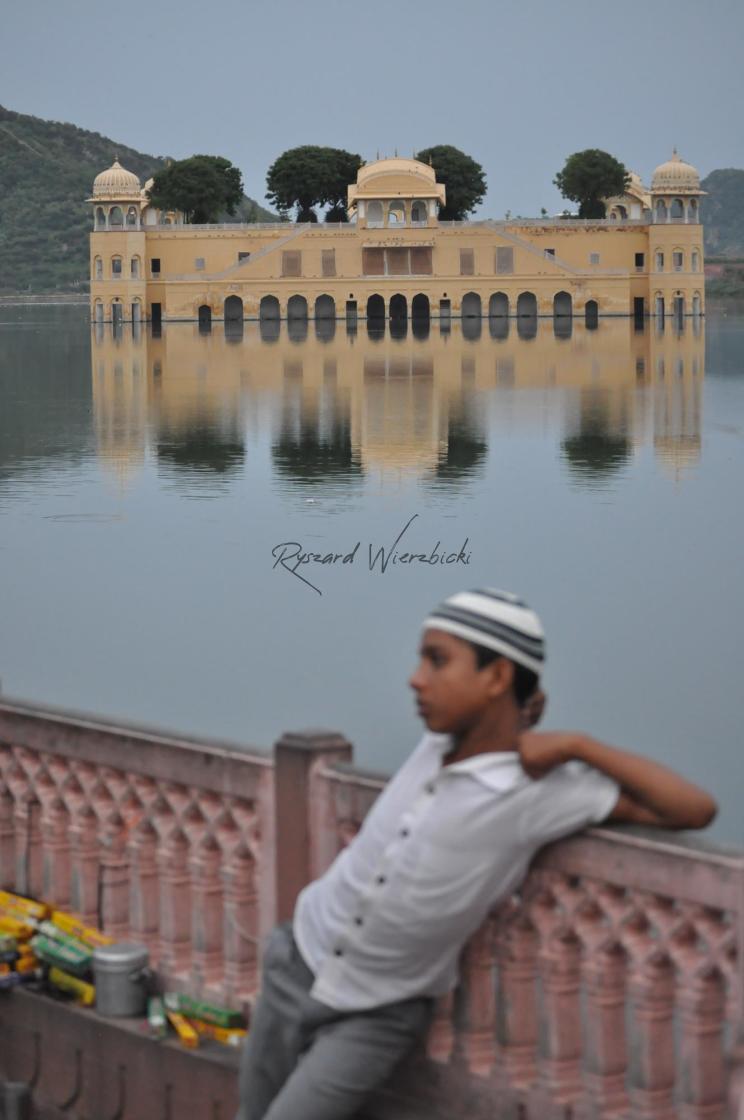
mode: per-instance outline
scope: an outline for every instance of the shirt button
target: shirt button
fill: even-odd
[[[387,878],[383,875],[378,875],[376,880],[378,884],[384,884]]]
[[[433,794],[435,791],[435,784],[432,782],[428,782],[425,787],[425,791],[430,794]]]
[[[343,950],[340,948],[335,948],[334,951],[334,955],[340,958],[343,954]]]
[[[354,918],[354,921],[357,926],[361,926],[363,924],[363,920],[362,917],[358,916]]]
[[[410,830],[407,828],[402,828],[400,832],[401,836],[404,837],[408,837],[410,834]]]

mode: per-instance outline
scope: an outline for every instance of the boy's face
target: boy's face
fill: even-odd
[[[423,634],[420,649],[420,662],[408,682],[416,694],[417,708],[427,728],[432,732],[456,734],[465,732],[477,722],[503,688],[494,693],[494,674],[490,665],[479,671],[473,648],[465,641],[440,630],[428,629]]]

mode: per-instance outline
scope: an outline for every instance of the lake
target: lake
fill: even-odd
[[[420,623],[429,609],[458,588],[490,586],[515,590],[539,611],[547,635],[547,727],[577,727],[670,764],[711,789],[722,806],[711,837],[742,843],[739,643],[744,632],[742,480],[744,476],[744,313],[712,309],[705,321],[638,329],[629,319],[600,320],[598,328],[498,320],[398,325],[380,331],[335,324],[246,325],[227,338],[222,323],[202,335],[194,323],[168,324],[156,338],[148,328],[90,328],[84,307],[0,307],[0,673],[4,695],[267,748],[283,731],[311,727],[338,729],[353,741],[358,765],[392,772],[422,733],[406,680],[415,665]]]

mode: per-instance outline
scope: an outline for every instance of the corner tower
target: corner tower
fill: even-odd
[[[703,231],[700,222],[700,199],[705,196],[697,169],[682,159],[674,148],[671,158],[657,167],[653,174],[651,186],[652,224],[649,228],[651,259],[650,285],[654,312],[659,318],[671,312],[677,316],[704,313]]]
[[[144,317],[145,297],[145,235],[142,224],[142,212],[147,203],[137,175],[123,168],[116,158],[112,165],[95,178],[91,197],[87,201],[93,205],[93,229],[90,240],[91,319],[98,324],[107,321],[118,323],[125,321],[139,322]]]

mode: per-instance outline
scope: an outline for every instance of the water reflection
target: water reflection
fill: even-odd
[[[701,322],[638,331],[631,320],[600,321],[595,329],[569,317],[552,321],[523,316],[513,322],[503,317],[483,320],[363,322],[350,328],[333,320],[214,324],[209,334],[190,324],[172,324],[159,336],[145,330],[96,328],[92,337],[93,405],[96,442],[100,458],[123,476],[138,469],[150,442],[159,465],[178,485],[178,475],[230,476],[244,464],[246,419],[260,399],[271,399],[275,417],[270,457],[275,473],[289,484],[356,486],[364,476],[414,473],[428,486],[459,487],[483,471],[490,445],[515,432],[530,432],[552,412],[559,427],[560,458],[573,484],[599,486],[621,474],[640,446],[652,439],[658,459],[675,477],[695,466],[700,453],[704,338]]]

